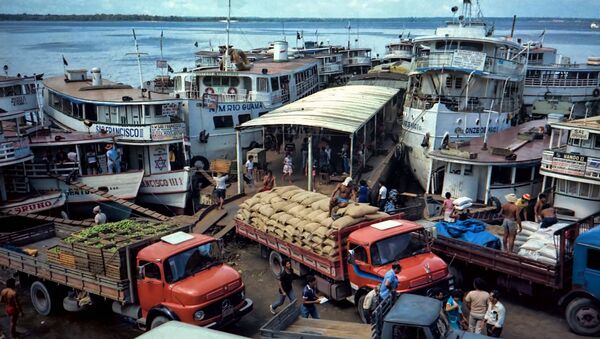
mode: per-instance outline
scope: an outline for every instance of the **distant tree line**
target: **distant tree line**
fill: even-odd
[[[45,14],[4,14],[0,13],[0,21],[158,21],[181,22],[212,22],[220,20],[226,20],[226,17],[194,17],[172,16],[161,16],[137,14],[103,14],[81,15],[67,14],[69,15]],[[279,21],[287,19],[285,18],[270,18],[248,17],[232,17],[231,20],[244,21]],[[293,18],[293,20],[317,21],[346,20],[342,18]],[[369,20],[364,18],[360,19],[352,19],[352,21]]]

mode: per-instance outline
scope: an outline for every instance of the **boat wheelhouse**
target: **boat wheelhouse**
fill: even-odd
[[[385,54],[382,59],[382,63],[392,63],[400,61],[406,61],[411,62],[413,55],[413,49],[414,45],[413,40],[414,39],[407,38],[399,40],[401,41],[397,42],[393,42],[386,44],[385,49]]]
[[[494,133],[510,127],[513,120],[520,110],[525,57],[521,46],[507,39],[492,37],[493,29],[488,27],[480,18],[476,19],[467,16],[471,11],[471,1],[464,0],[463,11],[466,15],[448,23],[446,27],[438,28],[433,36],[418,37],[414,39],[414,55],[409,76],[409,85],[404,102],[402,143],[406,146],[409,161],[413,173],[426,192],[437,191],[440,187],[432,188],[428,178],[433,177],[432,173],[444,170],[428,156],[429,152],[451,142],[481,137],[485,132]]]
[[[536,196],[540,192],[542,184],[542,177],[539,173],[543,150],[549,146],[549,135],[545,134],[545,120],[534,120],[499,132],[485,137],[474,138],[466,143],[453,143],[446,149],[429,151],[429,156],[443,166],[444,170],[437,172],[432,180],[434,187],[442,187],[435,193],[442,194],[449,192],[455,197],[469,197],[478,202],[487,203],[491,201],[493,197],[505,203],[505,195],[512,193],[521,196],[526,193]]]
[[[96,68],[92,70],[93,79],[89,81],[86,70],[67,71],[66,78],[60,77],[49,78],[44,81],[45,89],[44,113],[59,127],[72,131],[116,134],[115,140],[122,152],[122,170],[143,173],[141,184],[133,196],[140,204],[165,206],[174,213],[182,213],[188,199],[188,190],[191,183],[189,168],[185,166],[187,158],[186,145],[187,128],[183,111],[184,101],[167,95],[135,89],[130,86],[101,79],[100,70]]]
[[[551,123],[552,131],[549,148],[544,149],[541,169],[540,173],[544,176],[544,188],[553,188],[552,193],[554,206],[573,212],[575,217],[584,217],[600,210],[600,116],[570,121]]]
[[[596,64],[592,62],[578,64],[572,63],[569,58],[557,55],[557,49],[543,46],[539,43],[529,44],[525,45],[529,48],[527,69],[525,77],[523,93],[523,104],[529,113],[535,116],[542,116],[551,113],[561,113],[567,116],[580,117],[598,115],[600,107],[600,63]],[[588,102],[595,104],[590,106]]]
[[[357,47],[353,48],[343,49],[337,51],[342,54],[342,61],[344,72],[346,76],[350,77],[354,75],[366,74],[370,70],[372,65],[371,52],[371,48],[362,48]]]
[[[42,120],[37,98],[37,77],[26,77],[0,76],[0,212],[17,214],[32,213],[38,213],[61,208],[65,201],[65,195],[61,193],[48,194],[34,191],[22,181],[16,180],[9,175],[10,168],[33,159],[33,154],[31,150],[29,135],[39,130],[42,126]]]
[[[307,96],[319,90],[318,59],[307,57],[287,58],[287,42],[275,42],[275,55],[258,58],[251,64],[244,53],[238,50],[230,49],[224,59],[223,69],[218,68],[195,70],[174,74],[175,87],[174,95],[184,100],[185,104],[182,108],[185,113],[185,120],[188,122],[193,166],[207,168],[209,164],[208,159],[235,159],[235,127],[278,107]],[[241,135],[242,145],[252,148],[262,142],[262,129],[246,130]]]

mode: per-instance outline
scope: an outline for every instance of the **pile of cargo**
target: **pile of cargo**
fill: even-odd
[[[120,280],[125,278],[125,249],[128,245],[159,238],[164,235],[171,233],[172,225],[130,220],[122,220],[122,221],[93,226],[74,233],[68,237],[61,240],[60,244],[47,250],[48,261],[56,264],[89,272],[95,275],[103,275],[110,278]]]
[[[345,208],[340,208],[335,213],[340,216],[334,221],[329,214],[330,197],[319,193],[310,192],[294,186],[276,187],[272,191],[258,193],[241,204],[236,218],[262,231],[286,241],[310,250],[320,255],[336,258],[339,254],[338,242],[336,241],[337,233],[340,229],[356,224],[367,219],[378,219],[388,215],[377,211],[377,207],[352,202]]]
[[[522,230],[517,236],[515,243],[515,251],[518,255],[544,263],[552,266],[556,266],[558,253],[557,248],[557,243],[558,239],[555,239],[554,233],[557,228],[564,227],[564,224],[556,224],[551,227],[544,229],[539,229],[540,223],[525,221],[522,224]]]

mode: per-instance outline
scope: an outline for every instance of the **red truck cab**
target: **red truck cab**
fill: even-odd
[[[446,263],[439,257],[431,252],[427,234],[422,226],[410,221],[399,219],[388,219],[356,230],[350,233],[347,240],[347,248],[349,255],[347,271],[351,286],[355,293],[355,302],[362,307],[362,299],[366,292],[382,282],[383,277],[391,268],[393,262],[399,262],[402,268],[401,272],[397,275],[399,282],[397,291],[424,294],[433,287],[439,287],[446,290],[452,288],[453,280]]]
[[[136,282],[142,322],[150,329],[168,321],[175,320],[206,327],[220,327],[237,320],[252,310],[253,306],[252,300],[245,298],[245,287],[239,273],[228,265],[223,264],[221,244],[214,238],[199,234],[190,234],[179,232],[162,238],[160,242],[155,243],[140,250],[136,258],[138,273]]]

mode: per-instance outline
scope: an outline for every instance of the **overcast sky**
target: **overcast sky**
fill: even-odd
[[[245,17],[314,17],[361,18],[450,16],[450,7],[461,4],[461,0],[257,0],[232,0],[232,16]],[[63,14],[137,14],[185,16],[227,16],[227,0],[52,0],[0,0],[0,13]],[[488,17],[509,17],[515,14],[521,17],[561,17],[594,18],[600,19],[600,0],[481,0],[484,15]]]

